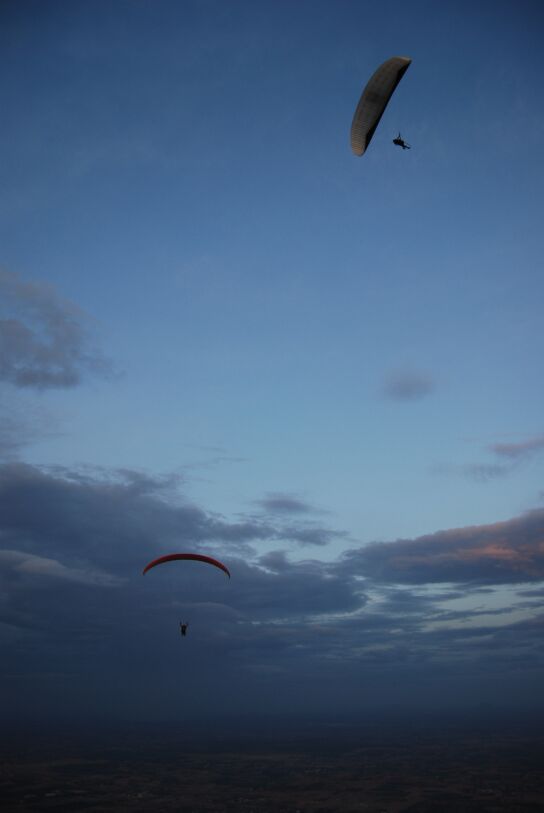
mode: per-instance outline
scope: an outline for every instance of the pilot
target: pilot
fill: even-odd
[[[398,136],[394,139],[393,138],[393,143],[398,146],[402,147],[403,150],[412,148],[402,139],[400,132],[399,132]]]

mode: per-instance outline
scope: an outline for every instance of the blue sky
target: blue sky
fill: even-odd
[[[0,17],[2,152],[0,211],[0,387],[3,522],[0,573],[5,592],[0,630],[11,655],[6,681],[18,703],[47,670],[28,653],[41,647],[55,653],[51,675],[118,652],[119,618],[129,619],[142,591],[140,569],[147,560],[178,546],[222,555],[234,574],[230,586],[205,578],[204,598],[184,571],[164,608],[151,573],[124,652],[110,668],[122,684],[142,635],[149,636],[159,657],[169,658],[181,601],[202,626],[194,684],[222,656],[242,699],[257,696],[258,675],[298,674],[300,646],[310,664],[321,657],[323,628],[331,679],[355,686],[371,660],[379,686],[403,664],[417,700],[419,673],[405,664],[415,656],[436,696],[470,659],[477,674],[463,698],[474,702],[487,677],[522,650],[527,666],[499,681],[495,700],[522,686],[527,703],[536,703],[543,651],[534,632],[542,618],[543,528],[542,246],[543,120],[540,49],[544,14],[538,2],[433,3],[307,2],[3,2]],[[351,154],[348,131],[364,84],[379,64],[396,53],[413,58],[364,157]],[[61,587],[77,625],[58,626]],[[84,624],[96,609],[103,638],[99,646]],[[394,631],[407,606],[418,620],[402,635]],[[459,629],[489,643],[476,658]],[[87,689],[101,695],[109,680],[86,675]],[[403,152],[390,143],[399,130],[413,148]],[[286,709],[299,696],[287,680]],[[136,683],[125,710],[139,707]],[[452,661],[446,673],[440,657],[447,648]]]

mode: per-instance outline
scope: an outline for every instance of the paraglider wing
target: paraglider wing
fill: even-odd
[[[407,57],[392,57],[381,65],[375,72],[367,84],[363,92],[354,115],[351,130],[351,146],[354,153],[360,156],[365,152],[372,138],[387,105],[394,91],[411,63],[411,59]]]
[[[143,571],[143,575],[152,568],[158,565],[168,562],[178,560],[190,560],[203,562],[214,566],[224,571],[230,579],[230,573],[227,567],[222,563],[220,561],[208,556],[194,553],[177,553],[162,556],[152,561],[146,565]]]

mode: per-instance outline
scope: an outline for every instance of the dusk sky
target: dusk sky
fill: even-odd
[[[544,671],[544,268],[544,119],[542,81],[543,4],[538,0],[466,2],[338,0],[4,0],[0,5],[0,676],[4,718],[107,715],[152,720],[216,713],[364,713],[388,708],[449,710],[483,705],[542,711]],[[352,154],[349,138],[352,116],[367,80],[383,61],[397,54],[413,59],[363,157]],[[150,559],[180,550],[220,557],[233,577],[200,563],[178,562],[141,574]],[[404,151],[391,143],[399,131],[413,149]],[[189,620],[188,637],[179,637],[179,620]]]

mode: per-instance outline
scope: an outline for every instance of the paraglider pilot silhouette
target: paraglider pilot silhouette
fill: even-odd
[[[180,632],[181,636],[186,636],[186,634],[188,626],[188,622],[184,622],[186,623],[180,621]]]
[[[398,135],[394,140],[393,138],[393,143],[398,146],[402,147],[403,150],[407,149],[411,149],[410,145],[407,144],[402,138],[400,133],[400,131]]]

